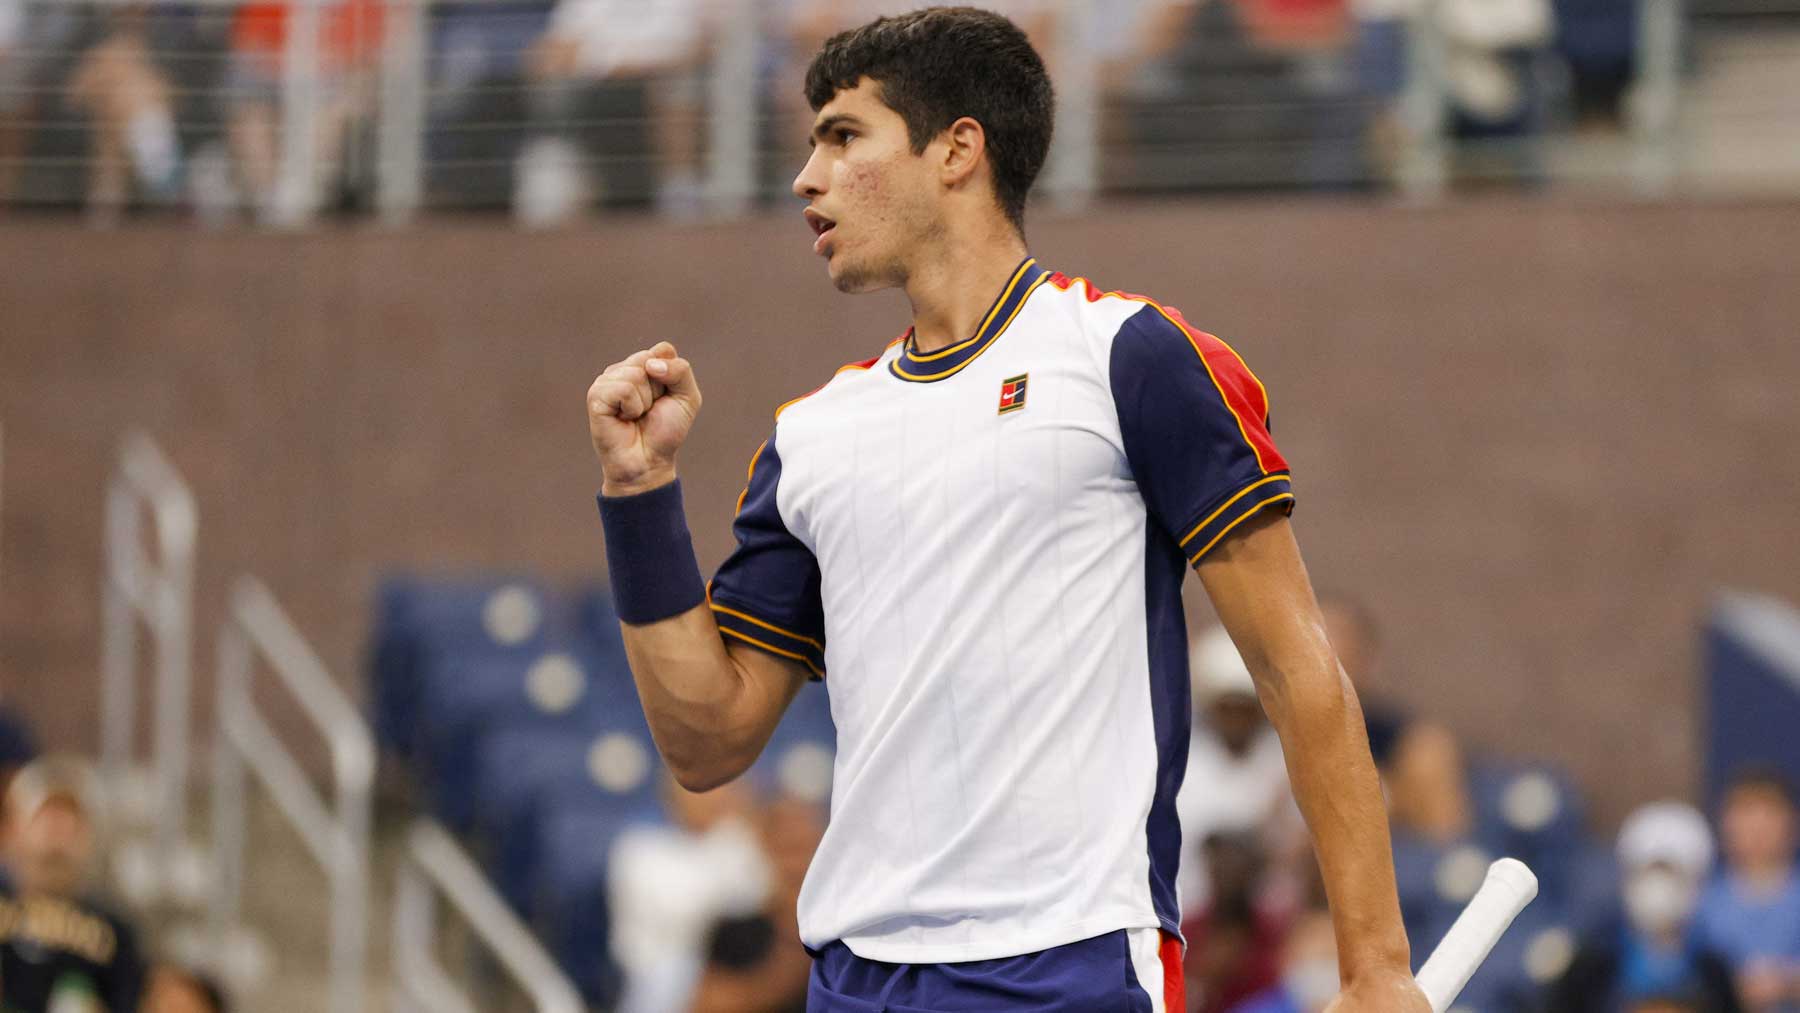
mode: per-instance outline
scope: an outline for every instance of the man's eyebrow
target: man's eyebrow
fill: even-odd
[[[823,118],[815,124],[809,137],[809,146],[814,146],[838,127],[846,125],[861,126],[861,121],[853,115],[845,113],[839,113]]]

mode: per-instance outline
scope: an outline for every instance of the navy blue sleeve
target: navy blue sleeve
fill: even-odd
[[[1217,338],[1188,326],[1177,311],[1149,303],[1123,325],[1112,343],[1109,376],[1130,468],[1153,519],[1180,545],[1190,564],[1197,564],[1240,523],[1268,507],[1291,511],[1293,500],[1287,465],[1268,432],[1268,398],[1261,384],[1232,349]]]
[[[737,547],[721,566],[708,587],[708,598],[722,635],[803,665],[818,679],[825,675],[824,644],[825,640],[820,571],[814,554],[790,532],[779,514],[776,495],[783,468],[773,433],[752,459],[748,479],[733,526]]]

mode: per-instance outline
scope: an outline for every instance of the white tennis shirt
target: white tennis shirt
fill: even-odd
[[[723,635],[803,664],[826,684],[838,736],[829,825],[798,900],[801,940],[815,948],[838,939],[863,958],[900,963],[956,962],[1025,954],[1124,928],[1179,929],[1175,882],[1181,846],[1175,803],[1185,768],[1191,721],[1185,626],[1178,588],[1186,572],[1243,520],[1266,508],[1292,508],[1287,466],[1268,435],[1267,393],[1233,350],[1155,302],[1049,272],[1028,259],[1017,270],[974,337],[932,354],[914,354],[909,334],[778,411],[775,432],[755,454],[733,529],[739,546],[717,572],[708,593]]]

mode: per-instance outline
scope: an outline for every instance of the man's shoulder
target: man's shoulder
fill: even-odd
[[[904,334],[889,341],[881,353],[869,358],[846,363],[836,368],[824,382],[805,393],[781,403],[775,410],[775,418],[778,428],[783,424],[811,414],[821,409],[846,404],[836,396],[850,388],[866,381],[876,373],[883,360],[890,357],[906,338]]]

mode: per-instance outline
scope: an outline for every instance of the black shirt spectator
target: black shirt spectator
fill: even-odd
[[[79,766],[43,759],[20,770],[6,791],[1,853],[5,863],[5,879],[0,884],[0,1010],[4,1013],[59,1013],[66,1009],[110,1013],[137,1013],[145,973],[135,933],[123,919],[88,898],[84,887],[96,853],[89,806],[91,774]]]
[[[1551,987],[1544,1013],[1602,1013],[1628,1009],[1627,1002],[1642,1003],[1660,1002],[1700,1013],[1739,1013],[1743,1009],[1737,998],[1728,964],[1713,952],[1699,951],[1689,955],[1682,981],[1676,986],[1627,995],[1624,970],[1627,959],[1624,946],[1608,943],[1586,946],[1577,953],[1563,977]]]
[[[21,897],[7,889],[0,892],[0,1011],[7,1013],[48,1013],[56,1000],[80,999],[79,1008],[119,1013],[136,1013],[144,970],[135,934],[126,922],[94,903],[46,896]]]

